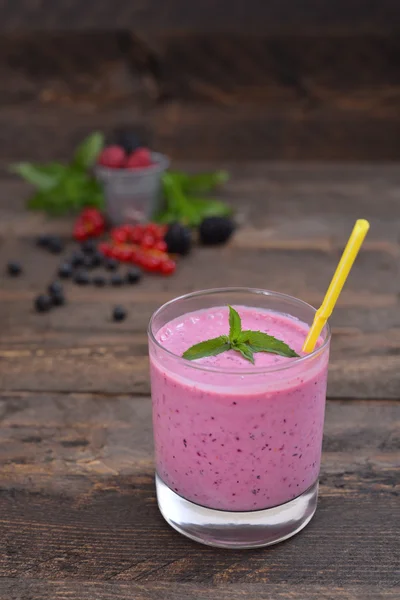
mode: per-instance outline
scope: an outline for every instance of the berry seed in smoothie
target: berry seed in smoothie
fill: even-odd
[[[281,505],[301,495],[317,481],[319,473],[327,379],[328,352],[316,353],[314,358],[301,361],[302,348],[309,326],[291,316],[272,311],[244,306],[234,306],[241,318],[242,330],[259,331],[279,339],[295,351],[293,357],[258,351],[253,354],[254,364],[240,352],[231,349],[190,361],[179,357],[195,344],[227,334],[229,330],[229,310],[227,306],[218,306],[181,315],[160,328],[155,337],[166,352],[154,345],[150,351],[154,429],[157,473],[167,486],[184,498],[202,506],[228,511],[253,511]]]

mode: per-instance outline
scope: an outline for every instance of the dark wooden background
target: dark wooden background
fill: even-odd
[[[125,0],[0,0],[0,169],[11,159],[67,157],[77,140],[96,127],[111,131],[115,125],[128,124],[144,128],[151,143],[174,158],[204,159],[373,160],[397,160],[400,156],[400,6],[397,0],[307,0],[300,3],[294,0],[211,1],[191,2],[184,0],[129,2]]]

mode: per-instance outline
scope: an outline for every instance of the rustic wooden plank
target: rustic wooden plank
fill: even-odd
[[[395,93],[393,104],[384,102],[376,112],[368,104],[359,108],[355,103],[322,104],[316,107],[299,106],[298,101],[283,103],[278,101],[270,106],[237,104],[230,107],[197,103],[185,103],[175,100],[149,106],[136,104],[130,97],[122,101],[116,107],[98,106],[93,102],[82,101],[77,106],[68,102],[60,107],[35,103],[3,108],[0,113],[0,125],[4,142],[0,156],[3,161],[30,160],[42,161],[68,158],[81,139],[93,130],[100,129],[110,133],[115,127],[126,125],[147,130],[153,146],[177,159],[200,160],[274,160],[297,161],[311,160],[322,161],[375,161],[398,160],[400,153],[399,146],[400,118],[397,108],[399,94]],[[365,99],[370,98],[370,91],[365,90]]]
[[[297,586],[319,586],[322,578],[325,585],[339,586],[338,599],[340,587],[365,586],[367,591],[384,582],[383,590],[396,586],[396,559],[392,548],[398,538],[396,514],[398,502],[397,482],[400,405],[396,402],[328,402],[319,509],[311,525],[299,536],[266,552],[228,552],[202,547],[178,535],[164,524],[156,508],[152,475],[150,420],[150,399],[85,395],[7,394],[2,393],[1,451],[3,459],[0,502],[4,550],[0,555],[0,573],[6,577],[21,578],[16,590],[24,590],[24,579],[54,580],[50,588],[57,599],[57,585],[61,599],[68,589],[60,580],[112,581],[119,582],[139,581],[144,594],[157,598],[156,589],[147,584],[191,583],[187,591],[197,598],[194,586],[240,584],[230,591],[243,591],[243,598],[255,598],[247,584],[281,585],[289,580],[295,594]],[[99,586],[99,594],[110,590]],[[128,593],[126,588],[119,588],[119,593]],[[74,593],[72,582],[68,592]]]
[[[70,235],[71,219],[52,221],[23,211],[22,199],[28,188],[11,180],[2,183],[0,197],[0,253],[2,265],[9,259],[21,257],[27,274],[16,280],[4,277],[2,268],[0,275],[1,326],[0,355],[0,381],[6,390],[64,391],[149,392],[145,331],[152,312],[162,303],[182,293],[218,285],[245,285],[271,288],[298,296],[314,305],[319,305],[354,219],[363,215],[371,220],[372,229],[332,319],[334,330],[329,391],[331,397],[397,397],[400,386],[398,317],[400,286],[397,205],[400,192],[400,176],[397,167],[343,166],[291,166],[248,163],[240,166],[227,165],[233,172],[232,180],[226,187],[224,195],[238,210],[242,224],[230,246],[219,249],[196,248],[190,257],[181,261],[177,274],[171,279],[148,277],[136,288],[106,289],[100,293],[91,288],[82,289],[67,283],[68,306],[47,315],[37,315],[32,310],[33,297],[45,288],[60,259],[34,247],[34,236],[45,230]],[[129,310],[129,317],[123,326],[110,322],[111,306],[122,302]],[[207,266],[212,261],[212,272]]]
[[[167,5],[159,0],[147,0],[141,3],[127,3],[122,0],[88,0],[83,4],[77,0],[62,1],[56,4],[50,0],[35,2],[31,0],[2,0],[0,16],[3,30],[11,30],[20,28],[41,30],[56,29],[68,30],[75,29],[124,29],[128,27],[151,30],[162,30],[169,28],[174,30],[217,31],[243,31],[296,32],[300,30],[333,32],[338,31],[393,31],[400,26],[400,17],[396,0],[371,0],[367,3],[349,2],[337,0],[334,5],[328,0],[321,1],[317,4],[311,0],[303,0],[301,7],[293,0],[267,2],[235,0],[228,4],[221,2],[216,4],[210,0],[204,0],[201,5],[188,7],[182,0],[170,0]]]
[[[146,328],[151,311],[163,300],[171,299],[177,293],[143,295],[143,305],[128,300],[128,293],[108,294],[109,299],[97,304],[94,311],[93,301],[84,304],[74,303],[63,309],[63,315],[55,313],[37,316],[31,310],[32,300],[22,303],[10,303],[2,318],[11,325],[11,329],[3,325],[4,332],[0,349],[0,379],[3,390],[61,391],[66,392],[77,390],[116,393],[149,393]],[[400,386],[398,346],[400,342],[398,331],[394,328],[398,318],[398,307],[388,314],[381,310],[382,320],[389,319],[382,329],[377,308],[362,310],[357,304],[354,311],[367,329],[369,321],[380,331],[368,333],[352,326],[351,314],[346,307],[337,309],[332,347],[328,392],[331,397],[398,398]],[[123,328],[110,321],[112,306],[121,302],[128,309],[130,316]],[[30,325],[21,326],[25,312],[29,317]],[[340,326],[342,316],[350,325]],[[306,295],[305,299],[313,299]]]
[[[399,591],[395,589],[385,588],[379,585],[360,585],[344,586],[330,585],[329,589],[321,585],[311,585],[271,584],[267,583],[259,584],[207,585],[184,583],[179,584],[158,582],[151,583],[113,582],[93,582],[83,581],[78,583],[66,581],[42,581],[30,578],[17,581],[11,578],[4,578],[0,584],[0,600],[24,600],[28,598],[35,600],[86,600],[108,600],[112,598],[116,600],[168,600],[207,600],[211,597],[216,600],[305,600],[377,600],[397,600]]]
[[[168,98],[186,102],[200,102],[232,108],[240,104],[262,106],[265,112],[283,105],[295,105],[307,112],[326,106],[347,107],[379,115],[396,112],[400,92],[397,80],[397,58],[400,44],[398,35],[309,35],[301,31],[294,35],[250,35],[243,31],[236,34],[185,34],[173,32],[153,33],[115,31],[47,32],[21,32],[3,35],[0,40],[2,78],[0,84],[1,106],[26,105],[34,100],[53,105],[80,105],[110,106],[127,99],[137,106],[152,106]]]

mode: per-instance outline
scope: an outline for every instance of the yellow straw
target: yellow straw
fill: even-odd
[[[370,226],[367,220],[361,219],[356,221],[355,225],[346,246],[321,306],[317,311],[315,315],[314,320],[303,346],[303,352],[309,353],[313,351],[324,326],[331,315],[339,296]]]

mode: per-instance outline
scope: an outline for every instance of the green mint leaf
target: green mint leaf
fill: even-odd
[[[104,135],[100,132],[94,132],[85,139],[78,147],[75,152],[73,160],[73,165],[83,170],[86,170],[92,167],[96,163],[97,158],[104,146]]]
[[[230,328],[229,333],[229,339],[232,345],[238,340],[241,333],[241,319],[237,311],[230,306],[228,306],[229,310],[229,324]]]
[[[163,176],[163,187],[164,197],[166,204],[166,210],[175,215],[175,220],[185,224],[190,225],[195,222],[197,217],[195,208],[191,205],[182,189],[179,177],[167,171]]]
[[[196,218],[195,222],[191,223],[192,226],[198,226],[204,218],[208,217],[217,216],[228,216],[232,214],[232,208],[224,202],[212,199],[197,198],[189,196],[188,199],[190,203],[194,208],[196,212]]]
[[[252,348],[245,343],[239,342],[236,343],[236,344],[232,346],[232,350],[233,349],[241,353],[243,357],[249,361],[253,364],[254,364],[254,359],[253,352]]]
[[[189,194],[204,193],[208,193],[228,181],[230,175],[226,171],[221,170],[208,173],[190,174],[179,172],[173,172],[175,176],[179,177],[181,186],[184,192]]]
[[[157,213],[152,217],[154,221],[160,224],[168,224],[173,223],[173,222],[178,220],[176,215],[172,212],[167,210],[163,211],[161,211]]]
[[[22,162],[10,166],[10,171],[17,174],[28,182],[36,187],[40,190],[48,190],[56,186],[59,181],[64,174],[67,168],[63,165],[58,163],[50,163],[47,165],[40,165]]]
[[[274,337],[260,331],[255,331],[247,330],[240,333],[239,342],[245,343],[251,348],[253,352],[267,352],[277,354],[286,357],[298,357],[299,355],[284,342]]]
[[[86,173],[74,167],[65,168],[64,174],[55,186],[46,190],[40,190],[29,200],[27,205],[30,210],[43,210],[51,215],[60,215],[80,210],[86,206],[92,206],[102,209],[104,205],[104,195],[101,187],[97,180]]]
[[[222,181],[223,177],[218,171],[216,174],[203,174],[191,176],[181,172],[171,171],[167,171],[163,176],[163,189],[165,204],[164,211],[154,217],[159,222],[167,222],[178,221],[192,227],[197,227],[206,216],[224,216],[232,213],[229,206],[222,202],[210,199],[196,198],[186,195],[190,192],[203,191],[205,190],[189,190],[188,186],[188,182],[194,178],[200,181],[204,181],[208,178],[212,178]]]
[[[211,339],[194,345],[185,351],[182,356],[189,360],[194,360],[205,357],[211,356],[215,356],[226,351],[230,349],[230,345],[229,340],[227,336],[223,335],[216,338]]]

